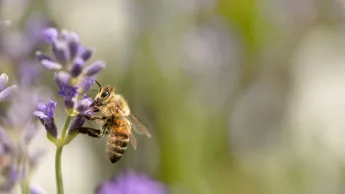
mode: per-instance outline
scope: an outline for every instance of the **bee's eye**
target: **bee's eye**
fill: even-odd
[[[105,98],[109,96],[109,92],[105,91],[107,92],[103,92],[101,95],[102,98]]]

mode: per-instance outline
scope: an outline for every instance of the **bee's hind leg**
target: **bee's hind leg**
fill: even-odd
[[[78,130],[79,133],[86,134],[91,137],[99,138],[103,136],[104,134],[104,130],[101,130],[88,127],[82,127],[75,130]]]

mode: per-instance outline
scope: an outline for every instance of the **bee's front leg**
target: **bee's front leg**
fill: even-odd
[[[75,130],[78,130],[79,133],[86,134],[91,137],[99,138],[103,136],[104,134],[104,130],[96,129],[88,127],[82,127]]]

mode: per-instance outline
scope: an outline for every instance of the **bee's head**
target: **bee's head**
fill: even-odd
[[[113,100],[115,93],[115,87],[107,85],[108,86],[101,87],[100,85],[100,90],[97,94],[94,100],[94,101],[91,106],[93,106],[95,108],[99,108],[107,104]]]

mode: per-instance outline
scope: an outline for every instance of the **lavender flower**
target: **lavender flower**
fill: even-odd
[[[17,85],[13,85],[7,88],[5,88],[6,83],[7,85],[8,79],[8,75],[4,73],[0,75],[0,102],[3,101],[9,100],[13,95],[17,89]]]
[[[34,115],[36,115],[39,119],[49,134],[54,137],[57,137],[57,130],[56,125],[54,119],[54,111],[56,106],[56,102],[54,102],[51,98],[50,101],[46,104],[45,104],[41,102],[37,104],[37,108],[35,112],[34,110]]]
[[[167,194],[168,192],[167,188],[166,187],[163,183],[153,180],[145,176],[145,175],[132,172],[129,172],[125,174],[122,174],[116,178],[105,182],[98,188],[96,193],[99,194]]]
[[[51,100],[46,104],[38,102],[36,111],[34,113],[45,127],[50,136],[46,137],[57,146],[56,155],[56,162],[55,167],[57,179],[57,193],[63,193],[63,188],[61,172],[61,155],[63,147],[71,142],[78,133],[78,128],[82,127],[85,121],[83,114],[90,114],[92,99],[87,97],[86,92],[91,89],[92,86],[95,82],[95,76],[105,67],[105,63],[98,61],[93,63],[85,68],[85,65],[91,57],[93,52],[91,49],[84,48],[80,42],[79,36],[76,33],[63,30],[60,34],[56,28],[48,28],[43,31],[42,34],[44,41],[49,44],[53,54],[53,57],[38,51],[35,56],[45,69],[52,71],[54,71],[54,78],[59,90],[58,94],[64,98],[64,103],[67,114],[68,114],[64,126],[61,131],[61,136],[58,137],[56,126],[54,122],[54,111],[56,103]]]

